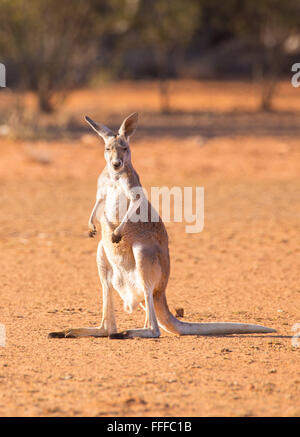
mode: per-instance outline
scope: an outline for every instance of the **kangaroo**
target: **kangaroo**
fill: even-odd
[[[160,336],[160,328],[170,333],[180,335],[217,335],[276,332],[276,330],[262,326],[251,324],[222,322],[214,323],[195,323],[179,321],[169,310],[165,294],[170,272],[170,263],[167,232],[161,219],[157,213],[157,220],[151,220],[153,208],[141,189],[137,198],[135,188],[142,188],[139,177],[132,164],[129,140],[136,130],[139,114],[133,113],[124,120],[117,134],[106,127],[93,121],[88,117],[84,117],[89,124],[104,141],[106,166],[99,177],[96,199],[89,221],[90,236],[93,237],[97,232],[95,220],[100,221],[102,238],[98,245],[97,256],[97,266],[102,287],[103,301],[102,321],[99,327],[79,328],[50,333],[48,337],[67,337],[71,338],[91,336],[98,337],[108,337],[114,339],[123,339],[136,337],[155,338]],[[124,310],[131,313],[139,304],[146,312],[144,327],[118,332],[113,307],[113,290],[117,291],[124,303]],[[133,220],[134,214],[146,203],[149,208],[146,220]],[[116,214],[116,208],[122,204],[122,198],[125,205],[122,213]]]

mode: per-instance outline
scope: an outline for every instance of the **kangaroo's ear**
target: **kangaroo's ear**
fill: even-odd
[[[123,122],[119,130],[119,135],[120,135],[124,136],[127,140],[131,135],[133,135],[137,127],[138,121],[138,113],[135,112],[128,116]]]
[[[109,137],[115,136],[115,135],[112,130],[105,126],[95,122],[91,119],[89,117],[85,116],[85,119],[90,126],[98,133],[98,135],[102,137],[105,142],[109,139]]]

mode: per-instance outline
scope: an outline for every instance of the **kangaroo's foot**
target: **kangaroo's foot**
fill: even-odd
[[[107,329],[101,328],[76,328],[74,329],[68,329],[61,331],[56,332],[52,332],[48,334],[48,338],[71,338],[90,337],[88,336],[95,337],[108,337],[109,333]]]
[[[156,338],[160,337],[160,331],[158,330],[153,330],[149,328],[139,328],[141,329],[136,329],[128,330],[117,333],[113,333],[109,335],[110,340],[111,339],[125,339],[138,337],[141,338]]]

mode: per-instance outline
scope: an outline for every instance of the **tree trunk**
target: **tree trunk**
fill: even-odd
[[[267,111],[268,112],[272,111],[272,105],[273,95],[274,97],[277,82],[275,78],[272,78],[268,79],[264,79],[262,83],[261,100],[260,106],[263,111]]]
[[[170,103],[169,99],[168,82],[166,78],[167,77],[161,77],[159,82],[160,96],[160,109],[161,113],[167,114],[170,113]]]
[[[158,50],[156,53],[157,63],[158,67],[159,81],[160,104],[160,112],[164,114],[170,113],[170,98],[168,85],[167,72],[167,63],[168,59],[167,51],[163,50]]]
[[[281,56],[281,50],[280,46],[278,46],[270,50],[266,50],[264,55],[264,59],[267,60],[267,64],[266,69],[264,68],[263,61],[256,61],[253,70],[253,74],[255,82],[259,84],[261,91],[260,109],[268,112],[273,110],[272,103],[278,81],[279,77],[279,68]]]
[[[48,90],[43,87],[42,87],[40,88],[39,88],[37,93],[38,95],[38,103],[40,111],[44,112],[49,114],[54,112],[54,107],[52,99],[53,97],[52,93]]]

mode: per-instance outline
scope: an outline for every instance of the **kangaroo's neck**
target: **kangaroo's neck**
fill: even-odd
[[[129,162],[124,165],[124,167],[120,172],[116,172],[112,171],[108,168],[108,173],[110,178],[112,182],[119,183],[117,182],[121,180],[119,179],[127,179],[128,183],[131,187],[140,186],[141,186],[140,180],[138,175],[131,162]]]

